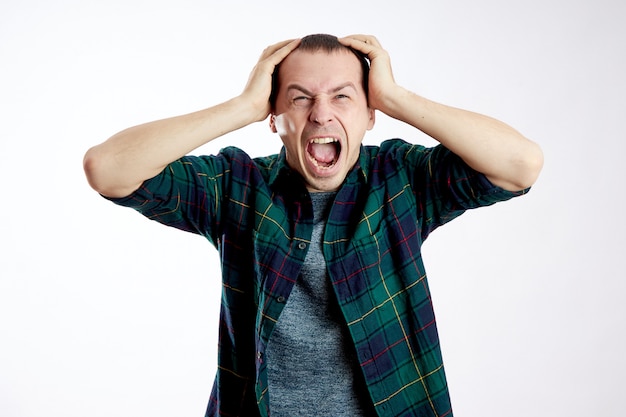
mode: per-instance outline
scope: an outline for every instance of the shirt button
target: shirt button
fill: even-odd
[[[277,300],[278,303],[284,303],[286,300],[287,299],[283,296],[278,296],[276,300]]]
[[[302,250],[304,250],[306,247],[306,243],[302,242],[301,241],[298,245],[298,248]]]

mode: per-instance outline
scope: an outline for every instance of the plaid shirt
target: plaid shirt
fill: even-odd
[[[511,193],[496,187],[442,146],[427,148],[395,139],[383,142],[380,147],[363,146],[357,163],[338,192],[328,218],[323,239],[323,250],[329,276],[352,338],[373,405],[380,416],[452,416],[451,407],[431,298],[420,251],[421,245],[430,232],[469,209],[505,200],[526,192]],[[310,198],[301,177],[287,166],[283,149],[279,155],[252,159],[239,149],[230,146],[215,156],[187,156],[171,164],[159,175],[147,181],[132,196],[113,200],[118,204],[135,208],[149,218],[173,227],[203,235],[217,247],[221,254],[223,289],[219,332],[218,369],[206,416],[269,416],[267,375],[264,353],[271,334],[302,267],[312,234],[312,208]]]

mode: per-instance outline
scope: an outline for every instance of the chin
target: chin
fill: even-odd
[[[308,181],[306,186],[309,192],[333,192],[338,190],[341,186],[343,182],[343,179],[340,181],[334,178],[328,178],[328,180],[324,180],[318,178],[313,181]]]

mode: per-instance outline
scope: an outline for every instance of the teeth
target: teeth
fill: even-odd
[[[321,144],[326,144],[331,143],[338,142],[338,140],[334,138],[316,138],[312,140],[312,143]]]

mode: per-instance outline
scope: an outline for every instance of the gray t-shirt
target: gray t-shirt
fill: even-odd
[[[266,350],[266,355],[269,383],[270,412],[272,417],[315,416],[374,416],[372,405],[357,360],[347,327],[326,271],[325,261],[322,252],[322,239],[328,213],[336,193],[311,193],[314,215],[314,225],[311,244],[301,272],[275,327]]]

